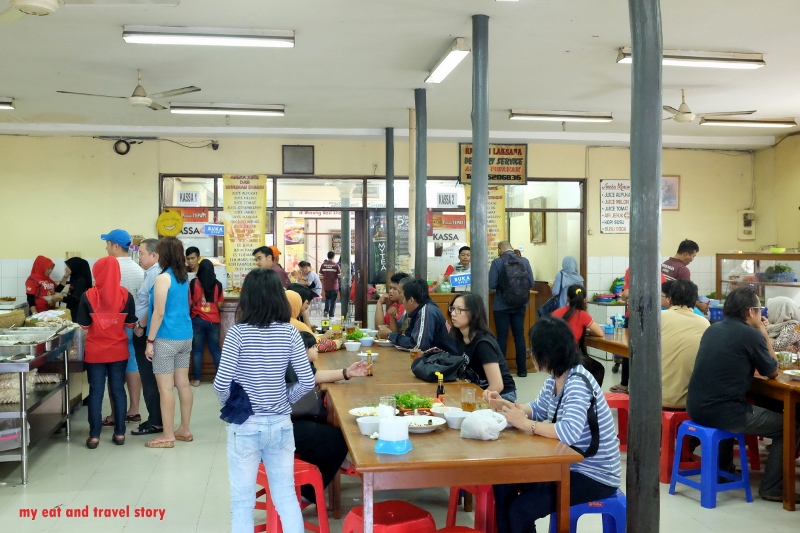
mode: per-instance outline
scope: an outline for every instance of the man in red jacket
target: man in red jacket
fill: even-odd
[[[327,253],[327,258],[322,264],[319,269],[319,274],[322,284],[322,290],[324,291],[325,303],[324,314],[332,319],[335,315],[335,311],[337,296],[339,289],[339,279],[341,276],[341,268],[333,259],[336,254],[332,251]]]

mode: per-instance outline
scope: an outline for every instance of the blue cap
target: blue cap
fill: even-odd
[[[106,234],[102,234],[100,238],[105,241],[110,241],[118,245],[123,248],[129,248],[131,243],[131,238],[129,233],[122,229],[115,229],[110,232]]]

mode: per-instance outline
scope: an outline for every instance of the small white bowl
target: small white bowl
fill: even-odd
[[[361,331],[366,335],[370,337],[375,337],[377,334],[378,330],[374,329],[366,329],[362,328]]]
[[[374,339],[371,337],[364,337],[359,340],[362,347],[370,347],[373,345]]]
[[[460,410],[458,407],[444,406],[439,405],[431,408],[431,415],[444,419],[447,412],[457,411]]]
[[[361,343],[357,341],[347,341],[343,343],[345,347],[348,352],[357,352],[361,347]]]
[[[364,435],[369,436],[378,431],[379,427],[379,422],[380,418],[376,416],[369,416],[367,417],[360,417],[356,419],[360,432]]]
[[[453,411],[449,411],[444,413],[444,417],[446,421],[449,428],[454,429],[460,429],[462,424],[468,413],[460,409],[457,409]]]
[[[368,356],[366,352],[359,352],[358,355],[362,360],[366,361],[368,357]],[[377,359],[379,353],[373,352],[372,351],[372,355],[373,361]]]

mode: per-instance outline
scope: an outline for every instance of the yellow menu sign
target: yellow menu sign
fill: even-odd
[[[266,193],[267,175],[243,175],[223,174],[223,213],[219,216],[225,227],[225,234],[224,238],[226,269],[231,278],[230,289],[240,287],[243,277],[256,266],[252,254],[255,248],[265,245],[266,223]]]
[[[487,223],[486,232],[488,244],[487,247],[489,254],[488,262],[490,265],[492,261],[496,256],[495,251],[501,241],[507,240],[506,221],[505,187],[502,185],[489,185],[488,189],[487,208]],[[468,231],[472,223],[470,211],[471,185],[465,185],[465,207]]]
[[[489,160],[488,183],[499,185],[519,185],[527,183],[527,144],[489,144]],[[459,152],[460,184],[471,184],[472,170],[473,148],[471,143],[459,143]]]

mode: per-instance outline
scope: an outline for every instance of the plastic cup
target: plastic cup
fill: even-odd
[[[466,412],[474,412],[476,408],[476,389],[472,387],[465,387],[461,389],[461,409]]]

